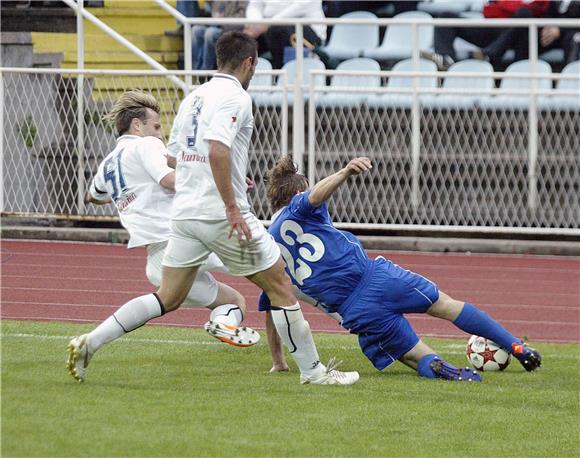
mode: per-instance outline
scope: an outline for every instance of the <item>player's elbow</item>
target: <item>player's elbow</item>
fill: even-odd
[[[175,172],[170,172],[170,173],[166,175],[160,180],[159,184],[166,189],[170,190],[171,191],[175,191]]]

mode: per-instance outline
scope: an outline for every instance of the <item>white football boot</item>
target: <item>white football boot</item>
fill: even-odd
[[[78,337],[73,338],[69,343],[67,348],[68,354],[67,367],[69,372],[77,381],[82,382],[85,380],[86,372],[87,367],[92,356],[92,354],[89,350],[88,345],[88,335],[85,334]]]
[[[211,336],[223,342],[240,347],[245,347],[252,346],[258,343],[260,339],[260,334],[256,331],[249,327],[238,327],[223,323],[219,323],[212,321],[205,322],[204,328]]]
[[[329,362],[323,374],[314,378],[305,376],[301,374],[300,379],[301,384],[333,385],[351,385],[355,383],[359,380],[359,373],[355,371],[349,372],[342,372],[335,369],[343,361],[337,362],[334,356]]]

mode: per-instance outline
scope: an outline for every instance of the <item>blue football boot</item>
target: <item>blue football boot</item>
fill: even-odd
[[[430,363],[430,367],[437,377],[447,380],[455,381],[478,382],[482,381],[481,375],[475,370],[467,367],[463,368],[457,368],[451,364],[439,358],[434,358]]]
[[[530,372],[535,370],[541,366],[542,362],[542,357],[538,351],[528,346],[524,342],[520,343],[516,343],[512,344],[512,353],[515,358],[518,359],[526,371]]]

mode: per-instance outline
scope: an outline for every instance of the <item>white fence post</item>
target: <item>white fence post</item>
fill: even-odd
[[[77,162],[77,210],[80,215],[84,214],[85,177],[84,175],[85,163],[84,132],[84,75],[82,72],[77,75]],[[84,0],[78,0],[77,5],[77,65],[80,71],[84,69],[84,27],[83,16]]]
[[[531,81],[531,92],[530,103],[528,113],[529,134],[528,141],[528,208],[533,211],[537,206],[537,171],[538,149],[538,126],[537,97],[538,79],[534,76]],[[538,30],[536,24],[529,24],[529,58],[531,62],[533,71],[537,76],[538,64],[538,48],[537,44],[538,34]]]
[[[315,123],[315,112],[316,108],[315,99],[315,93],[314,89],[315,85],[316,75],[310,72],[309,79],[309,93],[308,116],[308,181],[310,186],[315,185],[315,130],[316,132]]]
[[[420,156],[421,138],[420,131],[421,127],[420,122],[420,110],[418,92],[419,80],[417,76],[413,76],[413,98],[412,111],[411,162],[411,168],[412,192],[411,196],[412,206],[417,209],[420,202],[420,189],[419,185],[420,179]],[[412,56],[413,62],[413,71],[419,71],[418,27],[414,22],[412,25],[412,34],[413,52]]]
[[[304,169],[303,161],[304,149],[304,104],[302,84],[303,84],[303,68],[304,64],[303,57],[304,42],[303,37],[303,25],[297,22],[296,27],[296,72],[294,84],[293,125],[292,123],[293,135],[293,161],[298,164],[299,172],[302,173]]]
[[[282,93],[282,114],[281,112],[282,120],[282,131],[281,135],[282,155],[284,156],[288,155],[288,123],[289,119],[288,112],[288,100],[287,93],[286,89]],[[287,73],[282,71],[282,75],[277,76],[283,78],[283,87],[286,88],[288,83]]]
[[[184,42],[184,69],[188,72],[185,77],[185,84],[184,95],[188,95],[191,90],[192,84],[192,78],[191,74],[192,66],[192,25],[188,23],[183,24]]]

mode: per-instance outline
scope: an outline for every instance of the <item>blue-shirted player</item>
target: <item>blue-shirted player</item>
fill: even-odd
[[[309,192],[306,178],[298,173],[290,157],[284,157],[269,171],[267,195],[272,210],[276,212],[269,230],[280,247],[293,283],[300,293],[299,298],[318,306],[339,320],[344,328],[358,335],[361,349],[377,369],[382,370],[397,360],[418,371],[419,375],[430,378],[442,378],[450,380],[481,381],[480,375],[468,368],[459,369],[445,361],[419,338],[403,314],[408,313],[424,313],[451,321],[463,331],[491,339],[516,357],[528,372],[541,366],[541,355],[510,333],[487,314],[471,304],[456,300],[439,290],[434,283],[383,258],[370,259],[358,239],[349,232],[337,230],[332,224],[326,202],[336,189],[351,176],[364,173],[373,167],[367,157],[354,158],[343,169],[319,182]],[[268,315],[267,332],[274,361],[273,371],[287,369],[276,333]],[[260,299],[260,311],[269,310],[268,298],[263,293]]]

